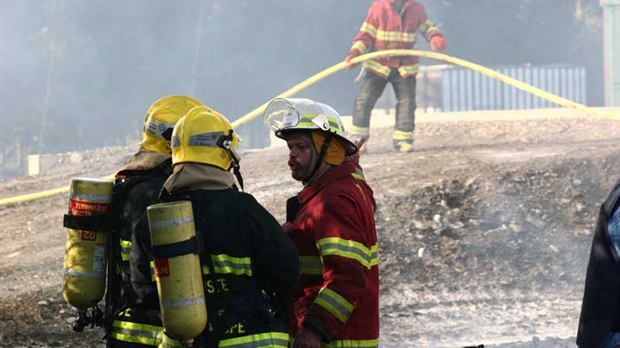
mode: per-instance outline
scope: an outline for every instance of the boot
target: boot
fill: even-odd
[[[414,151],[414,147],[413,142],[412,140],[398,140],[400,141],[393,140],[392,145],[393,143],[393,147],[396,152],[405,153],[410,153]]]

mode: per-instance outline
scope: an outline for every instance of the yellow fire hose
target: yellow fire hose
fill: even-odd
[[[28,194],[12,197],[0,199],[0,206],[17,203],[20,203],[49,197],[69,192],[70,186],[61,187],[45,191]],[[113,180],[115,176],[114,174],[103,177],[103,179]]]
[[[365,54],[355,58],[350,62],[358,63],[377,58],[393,56],[418,56],[447,62],[467,68],[496,79],[514,87],[562,106],[579,110],[589,115],[599,117],[620,120],[620,115],[616,115],[592,110],[586,106],[569,100],[537,88],[483,66],[468,61],[443,54],[434,52],[414,50],[386,50]],[[345,62],[341,62],[318,73],[279,95],[276,97],[286,98],[294,95],[306,88],[337,72],[343,70],[348,64]],[[259,116],[267,106],[269,101],[232,123],[233,127],[237,127]]]
[[[490,69],[468,61],[443,54],[434,52],[415,50],[386,50],[365,54],[354,58],[350,63],[361,63],[367,60],[384,57],[395,56],[418,56],[447,62],[467,68],[496,79],[516,88],[537,96],[562,106],[579,110],[588,115],[620,121],[620,115],[590,109],[586,106],[553,94],[527,84]],[[288,90],[278,95],[277,97],[285,98],[290,97],[329,76],[346,68],[348,63],[344,62],[340,62],[314,75]],[[7,198],[0,199],[0,206],[30,201],[49,197],[69,192],[69,186],[66,186],[41,192]],[[235,129],[259,116],[267,106],[268,101],[232,123],[232,125]],[[110,175],[103,178],[109,179],[113,179],[114,175]]]

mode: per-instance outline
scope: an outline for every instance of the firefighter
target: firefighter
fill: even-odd
[[[368,139],[370,134],[369,129],[371,112],[376,102],[383,92],[389,81],[392,85],[397,100],[395,118],[395,127],[392,139],[393,148],[398,152],[407,153],[414,151],[414,139],[416,99],[416,76],[419,66],[419,57],[405,56],[403,57],[388,57],[369,60],[364,63],[365,73],[361,89],[355,100],[353,111],[353,125],[351,129],[351,137]],[[410,0],[380,0],[373,3],[370,8],[366,19],[355,39],[344,61],[348,62],[371,49],[378,51],[392,49],[413,49],[418,32],[430,43],[432,50],[442,52],[446,47],[446,41],[434,23],[429,20],[424,6],[420,3]],[[356,64],[350,64],[347,68],[352,68]]]
[[[298,194],[287,201],[287,220],[283,227],[297,247],[300,256],[302,277],[299,285],[287,299],[295,348],[320,347],[322,343],[330,347],[378,347],[379,333],[379,283],[377,249],[377,237],[374,219],[376,205],[371,188],[366,183],[361,167],[353,160],[358,150],[357,145],[346,138],[340,117],[336,111],[327,105],[307,99],[274,99],[265,110],[263,121],[274,131],[276,136],[286,141],[289,149],[288,165],[293,178],[303,184],[303,188]]]
[[[577,339],[577,345],[581,348],[613,348],[620,347],[620,180],[618,180],[600,209],[596,229],[594,233],[585,284],[585,288],[580,317]]]
[[[300,268],[296,247],[283,231],[276,219],[249,194],[236,189],[232,170],[236,174],[239,186],[243,186],[239,170],[239,157],[235,150],[239,138],[226,118],[218,113],[206,108],[196,107],[177,123],[172,136],[172,153],[173,173],[163,186],[160,202],[191,201],[193,210],[196,233],[204,242],[204,249],[200,256],[208,318],[207,328],[194,340],[193,347],[236,347],[263,346],[287,348],[289,339],[285,316],[273,299],[273,292],[287,292],[298,283]],[[148,225],[143,221],[134,237],[131,262],[133,286],[136,290],[153,301],[157,301],[157,291],[152,284],[149,263],[152,258]],[[165,335],[161,347],[176,347],[183,345],[174,338]]]
[[[204,105],[199,101],[187,96],[168,96],[158,100],[148,109],[143,126],[142,137],[139,150],[118,170],[115,179],[113,202],[113,209],[118,219],[113,236],[110,240],[110,261],[108,265],[108,282],[106,294],[106,315],[107,347],[122,348],[157,347],[163,335],[163,330],[157,307],[148,308],[142,305],[142,300],[131,288],[129,260],[132,246],[131,242],[134,227],[140,220],[148,206],[156,203],[163,184],[172,172],[171,165],[171,146],[170,141],[174,124],[193,107]]]

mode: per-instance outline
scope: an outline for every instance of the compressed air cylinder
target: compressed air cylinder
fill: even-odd
[[[106,272],[107,245],[110,234],[106,231],[89,230],[85,225],[85,229],[67,229],[66,238],[64,263],[63,296],[66,302],[81,312],[85,312],[89,308],[94,307],[102,298],[105,292]],[[82,216],[109,215],[111,211],[113,182],[108,180],[89,178],[72,178],[70,188],[69,216]]]
[[[171,245],[183,242],[196,245],[190,242],[196,237],[191,201],[179,201],[179,202],[163,203],[149,206],[147,210],[154,257],[156,282],[159,296],[162,321],[167,335],[181,341],[189,341],[198,336],[205,328],[207,321],[207,314],[201,268],[199,256],[196,250],[178,255],[180,248],[165,249]]]

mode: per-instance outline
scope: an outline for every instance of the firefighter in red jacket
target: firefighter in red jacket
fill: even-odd
[[[354,103],[353,116],[353,125],[350,135],[354,138],[369,138],[369,128],[371,112],[376,102],[383,92],[388,82],[392,83],[397,101],[395,119],[395,127],[392,139],[393,146],[396,151],[406,153],[414,151],[413,140],[413,133],[415,128],[416,88],[416,76],[419,66],[419,57],[404,56],[402,57],[388,57],[369,60],[364,63],[365,74],[361,90]],[[363,54],[372,49],[379,51],[393,49],[413,49],[418,32],[430,43],[432,50],[442,52],[446,47],[446,41],[434,23],[429,20],[424,6],[420,3],[410,0],[378,0],[371,5],[367,17],[355,39],[345,59],[346,63],[355,57]],[[349,69],[355,65],[351,64]]]
[[[375,202],[372,190],[365,181],[361,168],[349,158],[358,151],[357,146],[345,137],[341,120],[337,112],[329,106],[306,99],[274,99],[265,110],[264,121],[279,137],[287,141],[289,152],[288,164],[293,178],[304,185],[302,191],[287,201],[287,221],[283,227],[296,245],[300,256],[302,278],[298,286],[288,297],[288,310],[291,321],[291,330],[295,348],[326,347],[378,347],[379,333],[379,285],[377,247],[377,237],[374,220]]]

